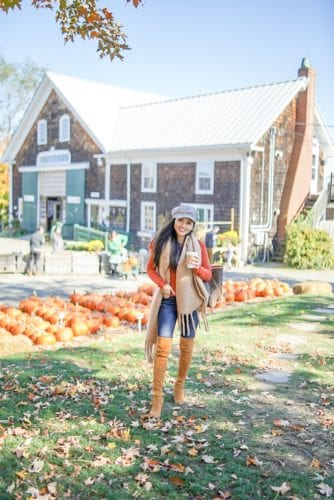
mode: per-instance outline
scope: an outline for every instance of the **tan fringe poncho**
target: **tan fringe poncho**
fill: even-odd
[[[201,250],[200,243],[192,233],[187,236],[184,244],[176,271],[176,297],[178,316],[178,325],[181,330],[189,332],[189,325],[193,320],[192,313],[196,310],[199,314],[199,318],[202,319],[206,330],[208,329],[206,314],[206,309],[208,297],[208,293],[203,282],[192,269],[188,269],[186,263],[186,251],[196,251],[200,257],[200,266],[201,264]],[[153,363],[158,331],[158,314],[162,299],[161,290],[157,288],[154,294],[150,309],[145,347],[145,357],[149,363]],[[170,283],[170,274],[169,270],[170,260],[171,242],[168,241],[161,254],[158,271],[159,275],[168,283]]]

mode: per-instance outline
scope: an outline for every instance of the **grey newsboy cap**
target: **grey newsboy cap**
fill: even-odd
[[[197,210],[191,206],[186,204],[180,204],[180,205],[172,209],[172,217],[176,219],[187,218],[191,220],[195,223],[197,222]]]

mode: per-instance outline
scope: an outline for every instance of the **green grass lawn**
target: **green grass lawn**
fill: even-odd
[[[285,298],[226,308],[221,312],[210,316],[210,333],[199,332],[193,361],[186,385],[190,404],[176,407],[172,399],[172,384],[177,371],[178,343],[175,337],[165,389],[165,403],[161,421],[143,417],[150,407],[151,369],[143,359],[144,332],[129,331],[106,338],[96,338],[90,345],[11,356],[0,359],[0,394],[0,499],[54,498],[61,499],[126,499],[130,498],[167,499],[187,498],[196,499],[274,499],[282,496],[293,499],[313,499],[333,496],[334,482],[334,311],[311,332],[306,328],[314,322],[300,317],[334,303],[333,297],[293,296]],[[259,380],[256,375],[269,371],[290,373],[289,381],[281,383],[269,383]]]

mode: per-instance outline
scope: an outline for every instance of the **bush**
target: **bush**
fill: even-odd
[[[66,242],[66,249],[69,250],[83,251],[96,252],[101,251],[104,249],[104,245],[102,241],[100,240],[92,240],[88,242],[80,241],[70,242]]]
[[[104,243],[100,240],[91,240],[88,244],[88,251],[92,252],[101,251],[104,249]]]
[[[217,236],[217,246],[227,246],[230,242],[233,246],[237,246],[240,242],[240,239],[237,232],[233,230],[230,230],[223,233],[219,233]]]
[[[290,266],[300,269],[316,269],[321,270],[334,268],[334,244],[327,232],[322,230],[307,227],[297,222],[291,224],[287,230],[286,243],[284,262]]]

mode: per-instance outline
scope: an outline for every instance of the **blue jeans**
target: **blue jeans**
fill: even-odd
[[[177,319],[177,310],[176,297],[170,297],[162,300],[158,315],[158,336],[161,337],[172,338],[176,323]],[[187,328],[184,332],[181,325],[181,337],[194,338],[199,321],[197,311],[192,312],[195,329],[190,320],[189,325],[189,331],[188,333]]]

